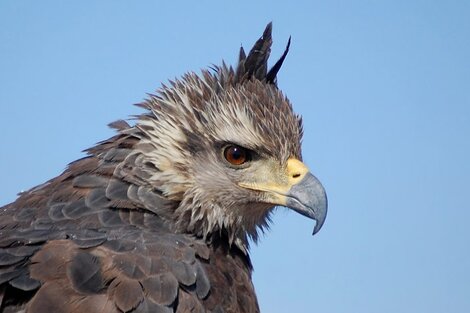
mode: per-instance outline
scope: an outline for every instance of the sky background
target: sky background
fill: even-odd
[[[323,229],[312,238],[313,222],[287,209],[278,209],[271,230],[251,252],[255,270],[254,280],[262,312],[362,312],[470,312],[470,81],[470,1],[228,1],[15,1],[1,0],[0,5],[0,205],[14,201],[17,192],[28,189],[60,173],[68,163],[85,155],[81,151],[114,134],[106,126],[109,122],[142,112],[133,103],[139,102],[169,79],[225,61],[235,65],[240,44],[249,49],[270,20],[274,23],[273,63],[281,54],[288,38],[292,34],[291,50],[278,76],[279,85],[304,119],[303,157],[313,172],[323,183],[329,196],[329,213]]]

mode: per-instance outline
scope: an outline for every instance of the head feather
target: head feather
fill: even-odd
[[[241,83],[246,80],[254,78],[269,84],[276,84],[276,77],[288,53],[291,41],[290,37],[285,50],[281,57],[269,71],[267,63],[270,55],[272,43],[272,23],[269,23],[266,27],[262,35],[256,42],[246,57],[243,47],[240,48],[239,59],[236,72],[236,82]]]
[[[272,26],[270,22],[247,56],[243,48],[240,49],[239,60],[236,70],[223,63],[213,71],[203,71],[200,75],[190,73],[163,86],[140,106],[149,111],[137,117],[136,125],[128,128],[120,122],[111,125],[122,133],[128,134],[140,139],[134,147],[135,163],[145,166],[145,170],[126,171],[126,164],[122,166],[125,179],[130,179],[131,175],[139,175],[135,180],[177,204],[170,212],[161,212],[178,231],[187,232],[206,238],[225,232],[232,242],[242,249],[247,248],[247,237],[256,240],[259,230],[266,226],[272,205],[257,202],[257,198],[238,187],[235,176],[241,174],[228,170],[220,158],[221,145],[232,143],[248,148],[279,164],[285,164],[290,157],[301,159],[300,146],[302,131],[300,118],[293,111],[289,101],[276,86],[276,76],[288,52],[290,39],[282,56],[268,72],[267,64],[272,43]]]

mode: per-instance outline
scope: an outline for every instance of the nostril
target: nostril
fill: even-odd
[[[295,173],[295,175],[294,173],[292,177],[294,178],[298,178],[302,175],[299,173]]]

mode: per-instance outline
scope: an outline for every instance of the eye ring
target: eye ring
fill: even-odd
[[[249,150],[244,148],[237,145],[230,145],[224,148],[224,157],[230,164],[238,166],[241,165],[245,164],[250,158],[250,154]]]

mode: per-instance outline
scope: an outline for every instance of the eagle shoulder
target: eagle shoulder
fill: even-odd
[[[156,213],[138,209],[136,202],[128,197],[132,184],[89,171],[85,173],[64,174],[40,188],[24,194],[15,202],[0,209],[0,282],[2,298],[2,312],[15,311],[24,308],[29,312],[95,312],[97,307],[102,312],[259,312],[251,280],[251,267],[248,257],[223,245],[210,246],[206,242],[191,235],[173,232]],[[150,201],[160,201],[157,195],[150,195],[148,190],[134,193]],[[94,162],[85,158],[82,162]],[[127,203],[130,209],[124,208]],[[113,209],[119,204],[119,209]]]

